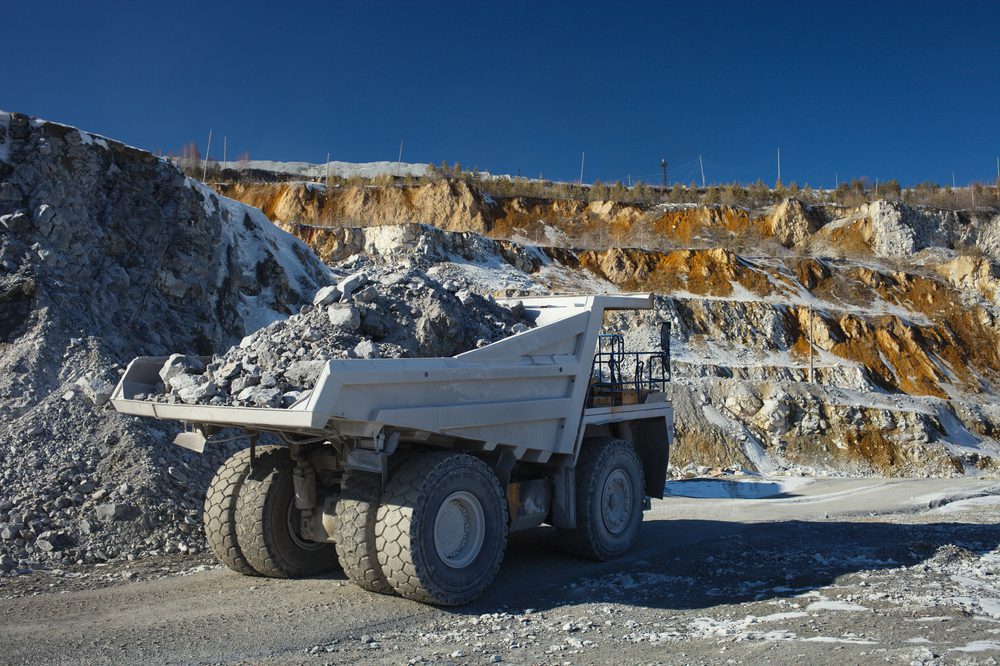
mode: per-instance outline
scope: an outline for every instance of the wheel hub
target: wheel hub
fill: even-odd
[[[617,535],[623,532],[631,519],[632,511],[632,489],[630,481],[625,471],[619,468],[612,471],[608,476],[605,481],[601,497],[601,514],[602,520],[609,533]]]
[[[290,538],[297,547],[304,550],[316,550],[326,547],[326,543],[307,540],[301,535],[302,527],[302,515],[301,511],[297,509],[293,500],[289,502],[287,518],[287,524]]]
[[[447,566],[454,568],[464,568],[473,562],[481,550],[485,536],[485,518],[482,506],[478,499],[468,491],[457,491],[448,496],[439,507],[435,519],[433,532],[435,549],[438,556]]]

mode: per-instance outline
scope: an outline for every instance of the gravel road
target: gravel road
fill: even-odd
[[[601,564],[576,561],[560,553],[553,531],[545,528],[514,536],[498,579],[484,597],[466,608],[442,609],[360,591],[339,576],[293,581],[240,577],[206,559],[179,556],[0,577],[0,661],[11,663],[409,663],[533,663],[556,664],[618,663],[995,663],[1000,653],[1000,487],[996,482],[967,479],[890,480],[872,479],[775,479],[755,482],[690,481],[667,484],[674,496],[652,503],[636,550],[624,560]]]

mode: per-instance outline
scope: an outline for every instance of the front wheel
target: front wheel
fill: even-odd
[[[638,534],[641,523],[644,498],[644,481],[641,463],[632,445],[624,439],[600,438],[585,441],[576,468],[576,508],[577,526],[572,529],[559,529],[558,536],[563,546],[575,556],[600,561],[605,561],[625,554],[632,546]]]
[[[459,605],[472,601],[490,585],[499,569],[507,542],[508,514],[506,500],[498,479],[492,469],[481,460],[466,454],[433,452],[412,455],[388,481],[379,506],[376,527],[376,543],[379,564],[387,581],[399,595],[418,601],[443,605]]]

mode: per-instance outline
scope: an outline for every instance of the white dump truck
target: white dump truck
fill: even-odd
[[[189,426],[174,442],[199,452],[214,441],[247,436],[250,446],[231,457],[218,471],[207,493],[203,520],[209,545],[224,564],[242,574],[284,577],[316,575],[340,565],[351,581],[366,589],[435,604],[458,605],[475,599],[490,585],[500,566],[510,532],[550,524],[556,528],[558,541],[575,555],[603,561],[626,553],[634,542],[650,497],[662,497],[672,433],[672,410],[664,394],[670,371],[669,327],[663,326],[659,350],[625,353],[621,335],[601,333],[605,311],[651,309],[652,294],[519,298],[536,327],[453,358],[334,360],[327,362],[314,388],[287,409],[156,403],[134,397],[154,393],[165,358],[142,357],[132,361],[111,398],[118,412],[182,421]]]

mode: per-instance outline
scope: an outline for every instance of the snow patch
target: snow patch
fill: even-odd
[[[948,450],[954,453],[962,453],[972,451],[978,452],[980,448],[980,439],[971,433],[955,416],[947,406],[942,405],[937,414],[939,420],[945,431],[944,441],[948,443]]]
[[[311,250],[300,240],[276,226],[258,209],[219,195],[206,185],[191,178],[186,178],[186,185],[201,194],[206,215],[210,216],[219,213],[223,221],[220,253],[232,248],[239,272],[249,280],[256,279],[258,267],[273,259],[288,277],[288,281],[303,294],[312,291],[314,282],[306,272],[304,258],[311,254]],[[238,309],[246,331],[258,330],[278,320],[287,318],[288,314],[273,309],[269,304],[276,300],[268,288],[258,294],[242,296]],[[333,272],[324,265],[325,279],[333,282]],[[220,256],[219,261],[226,261],[226,256]]]
[[[871,609],[854,603],[835,600],[823,600],[810,603],[806,608],[807,611],[829,610],[838,611],[867,611]]]
[[[973,641],[962,647],[955,648],[951,648],[950,651],[969,652],[980,652],[992,650],[1000,650],[1000,641],[981,640],[979,641]]]
[[[836,637],[818,636],[799,639],[805,642],[838,643],[843,643],[861,645],[874,645],[879,643],[876,641],[849,636]]]
[[[81,142],[85,145],[96,145],[104,149],[108,149],[109,147],[107,142],[104,138],[85,132],[81,130],[77,130]]]
[[[373,178],[387,175],[421,177],[428,173],[429,164],[382,161],[359,163],[336,161],[320,164],[304,162],[287,162],[263,160],[249,160],[239,162],[229,161],[226,166],[238,170],[258,170],[299,176],[307,178],[324,178],[328,175],[332,177],[347,178],[357,177],[366,178]],[[217,166],[221,166],[220,161],[210,161]]]
[[[813,479],[798,477],[771,479],[762,478],[739,480],[688,480],[670,481],[665,484],[664,491],[665,495],[703,499],[766,499],[776,497],[813,483]]]

